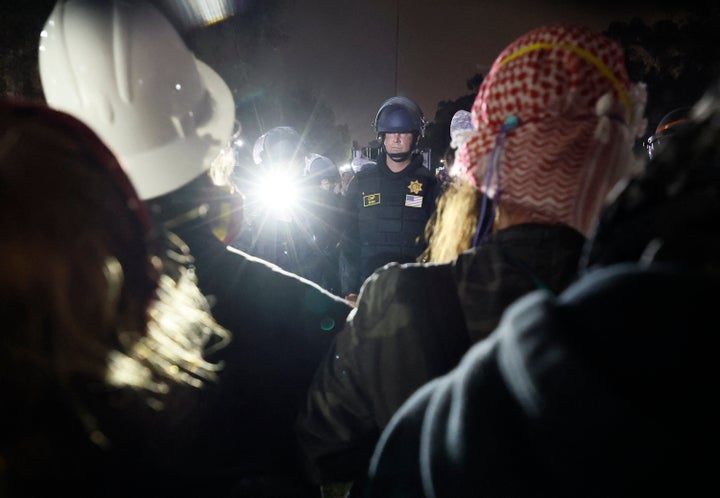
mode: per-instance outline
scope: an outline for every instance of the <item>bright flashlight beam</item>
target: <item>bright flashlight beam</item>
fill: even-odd
[[[167,14],[176,19],[186,29],[210,25],[221,21],[235,14],[237,9],[234,0],[156,0]]]
[[[260,202],[268,209],[282,215],[289,213],[298,200],[298,186],[288,178],[287,174],[281,171],[269,172],[258,185],[256,192]]]

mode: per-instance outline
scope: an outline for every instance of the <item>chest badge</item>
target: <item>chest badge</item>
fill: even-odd
[[[423,188],[423,187],[422,183],[418,180],[412,180],[408,186],[409,191],[413,194],[417,194],[421,192]]]
[[[371,194],[363,195],[363,207],[368,207],[376,205],[379,205],[381,202],[381,194],[379,193],[373,193],[375,194]]]

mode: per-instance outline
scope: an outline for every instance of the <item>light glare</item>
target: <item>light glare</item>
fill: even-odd
[[[265,207],[279,214],[289,212],[298,199],[297,185],[289,179],[287,175],[280,171],[275,171],[267,174],[259,184],[257,188],[257,195]]]

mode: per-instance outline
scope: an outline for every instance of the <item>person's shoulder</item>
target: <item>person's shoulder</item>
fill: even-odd
[[[424,178],[436,182],[437,178],[435,174],[426,166],[424,165],[422,157],[418,155],[414,157],[408,170],[411,175]]]
[[[439,185],[438,177],[430,170],[423,166],[417,170],[416,176],[424,181],[428,185],[432,187]]]
[[[437,177],[436,176],[431,170],[424,166],[422,166],[416,169],[417,173],[418,176],[422,176],[429,179],[432,179],[433,182],[437,181]]]
[[[394,262],[389,263],[378,269],[369,277],[365,284],[368,289],[382,289],[384,293],[396,294],[398,290],[405,290],[414,286],[418,281],[432,279],[440,272],[444,272],[449,271],[450,265],[446,263],[441,264],[431,263],[400,263]]]
[[[363,284],[358,299],[358,309],[356,313],[363,322],[370,324],[380,319],[385,311],[392,305],[410,305],[415,306],[422,295],[426,294],[426,290],[435,286],[443,275],[451,276],[450,264],[396,263],[389,263],[375,271]]]

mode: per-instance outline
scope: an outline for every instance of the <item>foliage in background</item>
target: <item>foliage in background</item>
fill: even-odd
[[[181,4],[173,0],[153,0],[172,20],[191,49],[225,79],[235,95],[236,110],[248,144],[273,126],[292,126],[305,135],[311,151],[331,157],[337,163],[345,162],[350,156],[350,140],[348,126],[336,124],[334,112],[309,89],[297,87],[289,81],[269,81],[263,76],[269,64],[274,64],[266,54],[289,42],[287,27],[282,24],[289,0],[233,0],[237,15],[210,26],[186,26],[171,6]],[[683,15],[649,24],[639,19],[612,23],[605,33],[616,40],[626,49],[628,69],[633,80],[646,82],[648,86],[648,137],[663,116],[672,109],[693,104],[720,74],[720,5],[712,1],[694,1],[675,6]],[[33,0],[25,2],[2,2],[0,8],[0,95],[42,100],[37,63],[38,35],[56,0]],[[431,149],[434,166],[438,166],[440,159],[453,158],[449,146],[449,124],[455,112],[461,109],[469,110],[483,76],[476,73],[467,83],[469,93],[456,99],[439,101],[433,121],[428,124],[423,146]]]
[[[675,6],[683,11],[671,19],[658,20],[650,25],[637,18],[627,22],[612,22],[605,32],[607,36],[618,41],[626,51],[626,62],[631,80],[645,82],[648,87],[648,103],[646,113],[649,125],[643,141],[652,134],[663,116],[674,109],[693,105],[710,85],[720,77],[720,5],[715,2],[693,2]],[[452,160],[452,152],[449,148],[449,128],[452,117],[456,111],[462,109],[469,110],[482,81],[482,75],[476,73],[466,84],[471,93],[455,100],[439,102],[434,121],[428,123],[424,145],[431,148],[435,167],[437,167],[440,159]]]
[[[467,94],[450,101],[443,101],[439,102],[435,115],[434,120],[427,125],[423,145],[430,148],[432,152],[433,166],[436,168],[440,166],[440,160],[445,160],[447,163],[452,161],[453,155],[450,147],[450,137],[449,133],[451,120],[456,112],[460,110],[465,110],[470,111],[481,84],[484,77],[482,74],[477,73],[465,82],[470,93]]]
[[[632,80],[646,82],[648,89],[648,104],[646,114],[649,124],[647,135],[652,134],[661,118],[674,108],[692,106],[720,75],[720,6],[715,2],[701,3],[683,6],[686,12],[671,19],[658,21],[648,25],[640,19],[634,19],[629,22],[619,22],[611,23],[605,34],[619,42],[625,49],[627,67]]]

